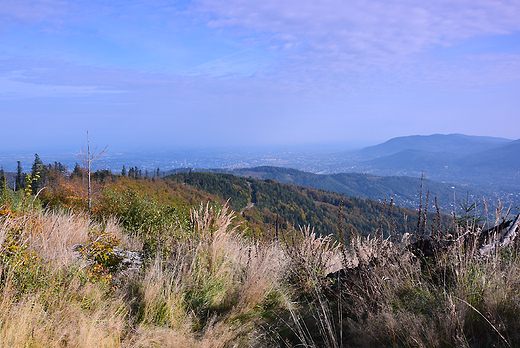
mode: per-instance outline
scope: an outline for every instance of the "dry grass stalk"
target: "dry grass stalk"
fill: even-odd
[[[193,228],[189,239],[180,237],[172,245],[171,255],[166,259],[159,258],[141,274],[125,280],[117,291],[111,291],[104,284],[88,282],[84,273],[76,269],[71,247],[88,239],[89,229],[103,229],[134,245],[140,243],[126,237],[112,220],[102,227],[79,215],[46,212],[16,217],[5,217],[0,224],[1,253],[7,257],[0,270],[0,346],[151,347],[157,346],[216,347],[235,347],[273,345],[275,341],[266,341],[266,327],[288,327],[293,330],[292,343],[315,347],[382,346],[425,347],[484,346],[499,342],[513,346],[520,344],[520,258],[516,249],[496,250],[487,257],[480,257],[475,246],[459,244],[431,258],[416,257],[404,247],[383,238],[352,238],[348,263],[352,268],[345,272],[336,288],[327,288],[326,273],[333,260],[343,260],[342,251],[330,239],[318,236],[309,227],[303,228],[282,246],[275,241],[261,243],[245,239],[233,224],[233,213],[226,207],[218,210],[206,205],[192,213]],[[15,230],[20,244],[38,258],[19,259],[6,254],[6,241]],[[278,319],[267,324],[265,314],[274,307],[279,312]],[[17,277],[25,277],[27,283],[21,283]]]

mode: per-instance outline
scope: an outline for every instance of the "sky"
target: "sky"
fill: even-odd
[[[382,142],[394,137],[417,134],[454,133],[520,139],[520,0],[199,0],[187,1],[137,0],[0,0],[0,148],[4,151],[38,151],[42,149],[76,150],[86,143],[87,129],[92,143],[117,151],[136,149],[169,149],[185,147],[331,145],[344,146]]]

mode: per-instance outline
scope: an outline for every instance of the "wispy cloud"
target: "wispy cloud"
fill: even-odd
[[[458,62],[451,61],[435,62],[426,67],[422,67],[418,77],[432,83],[445,86],[449,83],[457,89],[462,85],[468,87],[478,88],[495,84],[501,84],[520,81],[520,54],[489,53],[487,54],[471,54],[460,56]]]
[[[8,99],[48,97],[60,98],[67,97],[89,96],[95,94],[106,94],[123,93],[126,91],[116,90],[105,90],[97,86],[78,86],[56,85],[46,85],[22,82],[0,76],[0,99]]]
[[[25,23],[32,23],[53,17],[61,16],[67,13],[70,8],[72,7],[70,2],[59,0],[3,0],[0,3],[0,24],[2,21],[2,17],[4,17],[3,21],[12,20],[16,20]]]
[[[307,51],[297,57],[311,60],[314,66],[321,60],[324,65],[329,65],[331,61],[339,67],[343,65],[347,67],[374,65],[381,66],[390,65],[436,46],[447,46],[456,44],[462,40],[477,36],[506,34],[520,30],[520,3],[514,0],[498,1],[473,0],[413,1],[394,0],[386,1],[362,0],[345,1],[339,0],[288,0],[284,1],[270,0],[259,1],[249,0],[198,0],[197,10],[211,16],[207,21],[207,25],[214,28],[240,28],[269,34],[272,42],[299,43],[305,41]]]
[[[41,60],[37,61],[25,60],[8,59],[6,60],[0,60],[0,99],[22,99],[27,98],[50,97],[55,98],[88,96],[102,94],[126,93],[126,90],[119,88],[115,88],[105,81],[102,80],[103,72],[98,70],[95,75],[91,75],[87,72],[81,77],[81,66],[76,66],[72,64],[64,64],[58,61],[49,61]],[[86,66],[84,69],[89,70]],[[74,79],[70,78],[74,75]],[[105,82],[105,84],[99,84]]]
[[[183,73],[183,75],[202,75],[214,77],[226,77],[230,78],[239,77],[239,78],[252,76],[261,74],[272,69],[271,65],[274,58],[274,53],[269,53],[269,51],[264,51],[252,49],[246,49],[231,55],[213,60],[199,65]]]

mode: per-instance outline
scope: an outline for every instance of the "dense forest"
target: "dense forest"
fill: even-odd
[[[252,222],[262,220],[266,223],[275,224],[278,218],[279,228],[286,229],[309,225],[320,235],[329,235],[338,236],[338,217],[340,202],[342,206],[342,213],[346,229],[365,236],[375,232],[400,235],[417,228],[418,218],[418,211],[394,206],[390,201],[385,204],[373,200],[347,196],[337,193],[289,184],[283,184],[270,179],[262,180],[234,176],[230,174],[195,172],[190,172],[168,175],[165,179],[185,184],[229,200],[234,210],[242,212],[243,217]],[[429,214],[428,219],[433,223],[437,218],[444,229],[452,226],[452,220],[445,215]]]
[[[434,204],[434,198],[437,198],[437,203],[442,212],[450,215],[456,207],[456,201],[466,198],[468,193],[472,199],[481,201],[486,199],[489,210],[496,209],[499,196],[503,204],[511,204],[515,207],[519,202],[511,195],[500,195],[493,189],[469,185],[455,184],[447,182],[440,182],[429,180],[427,173],[423,173],[423,177],[391,176],[382,176],[360,173],[317,174],[290,168],[267,166],[233,169],[197,169],[191,171],[222,173],[258,179],[272,179],[281,183],[286,183],[340,193],[352,197],[368,198],[380,202],[393,199],[395,204],[401,207],[416,209],[420,206],[419,194],[421,190],[425,193],[430,192],[430,199],[429,204]],[[186,172],[191,169],[180,168],[170,171],[172,174]]]

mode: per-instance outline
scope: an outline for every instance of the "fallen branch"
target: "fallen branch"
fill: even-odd
[[[516,218],[514,222],[504,233],[502,237],[498,239],[496,238],[490,243],[482,246],[479,250],[481,255],[488,255],[492,251],[499,247],[502,248],[508,247],[515,239],[518,233],[517,231],[520,221],[520,213]]]

